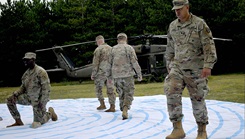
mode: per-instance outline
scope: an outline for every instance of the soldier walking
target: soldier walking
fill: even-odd
[[[95,85],[95,89],[96,95],[100,103],[100,106],[96,108],[98,109],[96,110],[101,110],[106,109],[106,106],[104,101],[104,97],[102,92],[102,88],[106,85],[108,99],[111,107],[104,112],[115,112],[115,107],[116,95],[114,91],[114,85],[112,79],[106,77],[106,72],[108,68],[108,60],[109,54],[111,50],[111,46],[105,43],[104,37],[101,35],[100,35],[96,37],[96,44],[99,46],[95,49],[94,54],[93,61],[93,65],[91,79],[94,80]]]
[[[167,106],[169,114],[169,118],[173,125],[173,130],[171,134],[166,137],[166,139],[172,139],[183,138],[185,137],[185,133],[182,126],[182,120],[183,116],[182,109],[182,93],[185,87],[187,87],[190,97],[192,104],[193,113],[196,122],[198,126],[198,130],[197,139],[207,139],[206,126],[208,123],[208,113],[205,101],[205,97],[209,91],[207,84],[208,82],[208,78],[211,74],[211,70],[216,62],[217,60],[216,50],[212,34],[209,28],[203,19],[196,16],[189,12],[189,4],[188,0],[173,0],[173,6],[172,10],[174,10],[177,17],[177,19],[171,22],[169,26],[167,38],[167,45],[165,57],[169,74],[165,79],[164,86],[164,91],[166,95],[167,99]]]
[[[132,104],[134,93],[134,88],[135,90],[134,83],[134,75],[136,74],[138,77],[138,81],[142,80],[141,68],[138,63],[137,57],[135,51],[133,47],[127,44],[127,35],[124,33],[119,33],[117,36],[118,41],[117,39],[118,44],[114,46],[113,47],[111,51],[109,59],[108,72],[108,77],[112,77],[114,79],[115,87],[116,85],[116,90],[119,96],[120,110],[124,112],[122,114],[123,120],[128,118],[128,111],[130,108]]]

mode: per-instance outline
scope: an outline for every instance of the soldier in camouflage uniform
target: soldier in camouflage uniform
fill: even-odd
[[[164,91],[166,95],[167,99],[167,105],[169,114],[169,118],[172,123],[174,128],[172,132],[166,139],[170,139],[181,138],[185,137],[185,133],[182,127],[181,121],[183,117],[182,108],[182,104],[181,100],[183,88],[187,87],[190,97],[192,104],[193,114],[195,118],[196,122],[198,126],[198,132],[197,139],[207,139],[206,125],[208,124],[208,114],[206,105],[205,101],[205,97],[209,90],[207,85],[208,81],[207,77],[211,75],[211,70],[216,62],[217,58],[215,46],[213,39],[212,33],[207,25],[204,20],[190,13],[189,12],[189,4],[188,0],[173,0],[173,4],[174,6],[172,10],[174,10],[177,17],[177,19],[170,23],[167,38],[168,42],[165,56],[168,70],[169,74],[165,79],[164,86]]]
[[[96,37],[96,42],[98,46],[95,50],[94,52],[93,63],[93,67],[92,72],[91,79],[94,80],[95,85],[95,89],[96,95],[100,103],[100,106],[96,108],[99,110],[106,109],[105,103],[104,102],[104,98],[102,93],[102,89],[106,82],[107,94],[109,100],[110,106],[110,108],[104,112],[115,112],[115,107],[116,95],[114,91],[114,85],[112,79],[106,77],[106,73],[108,66],[108,61],[109,53],[111,50],[111,46],[105,43],[104,38],[102,35],[100,35]]]
[[[49,121],[50,117],[53,121],[57,121],[57,116],[52,107],[49,107],[48,112],[46,112],[46,106],[47,102],[50,100],[50,81],[47,72],[41,67],[35,64],[36,54],[32,52],[27,52],[24,57],[23,61],[26,67],[28,68],[22,77],[22,83],[20,87],[17,91],[14,91],[12,95],[7,98],[7,106],[10,112],[10,113],[15,120],[15,123],[6,127],[20,126],[24,125],[21,119],[20,113],[18,112],[16,104],[27,105],[31,105],[33,108],[33,113],[34,117],[33,119],[32,128],[36,128]]]
[[[141,68],[138,63],[137,58],[135,51],[133,47],[127,44],[127,35],[124,33],[119,33],[117,37],[118,41],[117,40],[118,44],[113,47],[109,58],[109,67],[108,76],[113,78],[116,88],[116,90],[119,96],[119,100],[120,110],[124,112],[122,114],[123,120],[128,118],[128,110],[129,110],[133,100],[134,90],[135,89],[134,84],[134,76],[136,73],[138,77],[138,81],[142,80]]]
[[[216,62],[217,60],[216,50],[211,31],[207,25],[204,20],[190,13],[189,12],[189,4],[188,0],[173,0],[173,4],[174,6],[172,10],[175,10],[176,15],[177,19],[170,23],[167,38],[168,42],[165,56],[168,70],[169,74],[165,79],[164,86],[164,91],[166,95],[167,99],[167,106],[169,114],[169,119],[173,124],[173,129],[172,133],[165,138],[168,139],[185,138],[185,133],[182,127],[181,121],[183,117],[182,108],[182,104],[181,100],[183,88],[187,87],[190,97],[192,104],[193,114],[195,118],[196,122],[198,126],[198,132],[197,139],[207,139],[206,126],[208,123],[208,114],[206,105],[205,101],[205,97],[209,91],[209,89],[207,85],[208,81],[207,77],[211,75],[211,70]]]

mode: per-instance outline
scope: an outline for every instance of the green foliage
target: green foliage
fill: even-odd
[[[21,60],[25,52],[30,51],[34,51],[38,49],[48,48],[57,45],[63,45],[75,43],[79,43],[94,40],[96,36],[100,34],[107,38],[115,38],[119,32],[124,32],[131,36],[146,34],[166,34],[170,22],[176,18],[174,11],[172,11],[172,2],[168,0],[77,0],[56,0],[52,1],[40,0],[23,0],[15,1],[9,0],[5,3],[0,3],[0,9],[1,13],[0,18],[0,61],[3,65],[7,65],[0,76],[0,86],[18,85],[22,74],[25,70]],[[245,0],[229,0],[231,1],[221,0],[216,1],[208,0],[199,0],[197,1],[191,1],[191,5],[190,9],[192,13],[201,17],[207,22],[212,31],[214,37],[225,38],[230,38],[234,41],[226,45],[217,43],[218,51],[218,56],[217,71],[215,68],[215,73],[226,72],[227,73],[244,70],[244,63],[241,67],[238,59],[242,59],[245,53],[242,45],[245,38],[244,28],[245,20]],[[76,65],[81,66],[85,64],[91,63],[93,52],[96,47],[94,44],[87,44],[82,46],[78,46],[65,51],[72,56],[73,61]],[[43,52],[38,54],[38,58],[44,68],[46,68],[57,65],[55,57],[49,56],[48,58]],[[108,40],[108,44],[113,45],[117,42]],[[224,71],[223,67],[226,67]]]

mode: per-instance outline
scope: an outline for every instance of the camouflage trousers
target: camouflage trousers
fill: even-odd
[[[43,124],[49,121],[51,117],[51,114],[48,112],[46,112],[46,106],[47,102],[39,102],[30,100],[30,97],[26,94],[22,94],[20,95],[13,95],[7,98],[6,102],[7,104],[8,110],[9,108],[10,113],[14,119],[20,119],[21,117],[19,111],[18,112],[16,104],[27,105],[31,105],[33,109],[33,113],[34,117],[33,122],[41,122],[39,123]]]
[[[132,104],[133,99],[134,101],[133,95],[134,97],[134,89],[135,91],[134,82],[134,78],[132,77],[127,77],[125,78],[115,78],[114,80],[116,88],[116,92],[118,93],[119,97],[119,102],[120,110],[123,111],[123,107],[125,106],[128,107],[128,111],[129,110]]]
[[[104,100],[103,91],[102,93],[102,88],[106,85],[108,99],[110,104],[115,104],[116,99],[116,95],[114,91],[114,83],[112,79],[111,78],[111,82],[108,81],[107,77],[103,76],[100,76],[96,77],[94,81],[95,85],[95,88],[96,96],[98,99],[99,100]]]
[[[185,87],[187,87],[192,105],[193,113],[194,116],[197,123],[209,124],[208,123],[208,114],[205,101],[205,96],[209,93],[209,89],[207,85],[208,80],[205,78],[201,78],[201,70],[181,70],[176,68],[172,68],[169,74],[165,79],[164,84],[164,93],[166,94],[167,100],[167,105],[169,116],[170,121],[174,123],[175,122],[182,120],[183,116],[184,116],[182,112],[182,93]]]

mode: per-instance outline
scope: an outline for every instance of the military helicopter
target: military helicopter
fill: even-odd
[[[148,81],[148,79],[153,80],[159,82],[163,81],[164,78],[167,74],[166,64],[165,61],[164,56],[166,49],[167,39],[167,35],[160,35],[146,34],[148,35],[144,35],[128,37],[128,44],[130,44],[135,50],[138,60],[140,67],[141,65],[142,73],[143,77],[145,77]],[[36,52],[51,50],[53,51],[57,59],[58,64],[57,68],[52,69],[48,69],[46,70],[48,73],[53,72],[65,72],[68,77],[79,79],[88,78],[90,78],[92,71],[92,64],[87,64],[83,66],[76,67],[74,63],[72,61],[67,55],[64,49],[62,48],[69,47],[83,45],[93,43],[95,43],[95,41],[87,41],[89,42],[85,42],[67,45],[60,46],[56,46],[49,48],[36,50]],[[231,39],[214,38],[214,40],[231,41]],[[116,38],[113,38],[109,39],[105,39],[106,42],[112,40],[116,40]]]
[[[83,66],[77,67],[75,65],[72,60],[68,57],[63,48],[66,47],[74,46],[83,44],[95,42],[93,41],[90,42],[80,43],[68,45],[60,46],[55,46],[51,48],[43,49],[36,50],[36,52],[39,52],[48,50],[52,50],[54,53],[57,59],[57,62],[60,64],[53,69],[48,69],[45,71],[50,72],[62,72],[64,71],[68,77],[75,78],[89,78],[91,76],[92,70],[92,64],[88,64]]]

